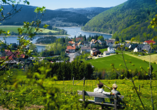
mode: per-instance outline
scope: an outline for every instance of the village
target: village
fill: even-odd
[[[155,45],[156,43],[156,42],[152,40],[148,40],[141,43],[141,44],[134,42],[127,41],[123,43],[116,43],[115,39],[101,40],[92,39],[90,42],[86,41],[83,41],[83,38],[81,37],[76,39],[75,43],[72,38],[68,43],[68,45],[66,49],[65,53],[70,56],[72,54],[73,56],[71,60],[69,61],[73,61],[73,60],[77,55],[81,55],[83,53],[89,53],[89,57],[88,58],[96,59],[99,58],[108,56],[113,55],[117,53],[116,50],[120,50],[127,51],[135,53],[139,53],[139,55],[141,54],[156,53],[155,48],[153,48],[152,49],[151,44]],[[99,46],[105,47],[105,51],[101,52]]]
[[[96,59],[109,56],[118,54],[118,51],[121,50],[130,52],[138,54],[139,56],[144,55],[150,53],[156,53],[155,48],[152,48],[151,44],[155,45],[156,43],[155,41],[149,40],[145,41],[140,44],[135,42],[125,41],[127,42],[120,43],[114,39],[105,39],[102,36],[96,37],[96,39],[86,40],[85,41],[84,37],[71,38],[68,42],[65,52],[65,53],[69,58],[70,59],[69,62],[73,62],[76,57],[85,53],[89,54],[88,59]],[[17,46],[19,46],[15,43],[13,43],[11,48],[16,51],[12,52],[6,49],[5,50],[1,49],[1,53],[0,51],[1,56],[0,59],[5,59],[7,55],[9,60],[9,61],[4,62],[8,65],[14,65],[14,67],[17,67],[17,64],[24,62],[21,64],[26,64],[21,67],[29,66],[28,65],[32,64],[34,58],[26,56],[24,53],[20,54],[17,49]],[[46,57],[42,57],[38,56],[39,60],[41,61]],[[65,62],[62,60],[57,60],[54,62]],[[6,47],[2,45],[1,44],[1,48],[4,48]],[[57,57],[55,56],[48,56],[51,57]],[[52,60],[51,62],[53,63]],[[101,52],[100,50],[101,48]],[[102,51],[103,50],[105,51]]]

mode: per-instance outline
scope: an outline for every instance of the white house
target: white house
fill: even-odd
[[[115,53],[115,49],[113,47],[109,47],[108,46],[107,51],[111,53]]]
[[[110,52],[106,51],[104,51],[103,54],[104,56],[109,55],[110,55]]]

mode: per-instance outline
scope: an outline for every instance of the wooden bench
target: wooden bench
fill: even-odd
[[[84,102],[84,106],[85,108],[89,105],[87,104],[93,103],[91,104],[101,105],[102,109],[105,107],[107,108],[110,107],[114,107],[114,110],[116,110],[120,108],[120,109],[124,109],[125,108],[124,104],[120,104],[119,101],[117,104],[117,101],[121,100],[122,101],[124,97],[125,96],[119,95],[108,95],[101,93],[92,92],[88,92],[83,90],[84,91],[77,91],[78,93],[78,95],[82,95],[83,99],[79,99],[80,102]],[[114,101],[114,103],[106,102],[102,103],[104,102],[96,102],[93,100],[87,100],[86,101],[85,96],[90,96],[102,98],[107,98],[115,100]]]

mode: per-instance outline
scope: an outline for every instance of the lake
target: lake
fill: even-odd
[[[67,37],[73,38],[75,35],[76,37],[80,35],[80,34],[84,36],[85,34],[87,38],[88,37],[89,37],[90,34],[92,36],[97,35],[102,36],[105,38],[103,39],[108,39],[112,37],[111,35],[106,34],[102,33],[90,32],[85,31],[81,30],[81,27],[56,27],[58,28],[66,30],[68,35],[70,35]]]
[[[70,35],[67,37],[73,38],[75,35],[76,37],[80,35],[80,34],[84,36],[85,34],[87,38],[88,37],[90,36],[88,35],[94,36],[95,35],[99,35],[100,37],[100,35],[104,37],[106,39],[108,39],[112,37],[111,35],[101,33],[91,32],[82,31],[81,28],[82,27],[58,27],[58,28],[66,30],[68,35]],[[18,43],[17,36],[10,36],[6,38],[6,43],[10,44],[11,43]],[[33,40],[31,41],[34,43],[36,43],[36,40],[41,37],[45,37],[43,36],[37,36],[39,35],[35,36]],[[45,49],[45,46],[37,46],[39,52],[40,52]],[[0,37],[0,40],[4,40],[3,37]],[[55,36],[58,37],[65,37],[63,36]]]

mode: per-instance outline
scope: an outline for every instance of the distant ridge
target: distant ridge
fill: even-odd
[[[92,31],[103,32],[113,34],[113,38],[119,37],[120,38],[127,39],[131,39],[132,37],[136,37],[136,40],[144,41],[145,40],[149,38],[149,39],[156,35],[157,35],[157,32],[150,28],[147,27],[150,25],[150,22],[157,12],[157,8],[156,1],[154,0],[128,0],[128,1],[122,4],[112,8],[104,12],[103,12],[96,16],[87,23],[86,24],[82,29],[86,31]]]
[[[73,11],[69,9],[65,9],[51,10],[47,10],[42,19],[42,23],[51,25],[52,26],[82,26],[87,23],[90,19],[91,18],[104,11],[105,10],[109,9],[101,8],[93,8],[93,6],[90,10],[90,8],[84,9],[74,9],[74,11]],[[2,24],[7,25],[22,25],[24,21],[30,21],[28,22],[35,20],[37,16],[36,15],[34,12],[35,6],[22,5],[18,5],[18,9],[19,8],[23,7],[21,8],[23,9],[10,19],[3,21]],[[12,7],[9,5],[4,5],[4,14],[10,11]],[[93,11],[94,10],[96,11]]]

